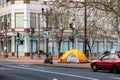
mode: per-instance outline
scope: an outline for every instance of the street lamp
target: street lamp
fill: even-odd
[[[45,13],[44,8],[42,8],[42,15],[44,15],[46,19],[46,28],[45,26],[46,31],[49,31],[48,22],[48,18],[51,14],[52,13],[52,9],[48,10],[47,8]],[[49,38],[46,37],[46,58],[44,62],[45,63],[51,63],[49,61],[49,57],[48,48]]]
[[[9,24],[9,18],[8,18],[6,23],[4,20],[4,18],[2,18],[2,21],[4,33],[4,56],[5,58],[8,57],[7,48],[7,33],[8,29],[7,31]]]

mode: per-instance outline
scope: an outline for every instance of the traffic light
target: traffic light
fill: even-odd
[[[20,44],[23,45],[24,41],[22,40],[20,40]]]
[[[74,36],[69,36],[69,40],[71,41],[74,41]]]
[[[35,33],[35,29],[31,27],[31,31],[30,29],[32,35],[33,34]]]

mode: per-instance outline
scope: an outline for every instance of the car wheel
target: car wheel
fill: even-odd
[[[98,65],[94,64],[92,66],[92,71],[97,72],[98,70],[97,66]]]
[[[119,71],[117,66],[113,66],[112,68],[112,72],[116,74],[119,72]]]

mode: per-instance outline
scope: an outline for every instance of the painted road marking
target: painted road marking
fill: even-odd
[[[78,78],[81,78],[91,80],[99,80],[99,79],[87,77],[75,75],[62,73],[49,71],[37,69],[24,67],[17,66],[9,65],[0,64],[1,65],[11,67],[22,69],[25,69],[35,71],[41,72],[54,74],[67,76]]]
[[[53,78],[53,80],[59,80],[57,78]]]
[[[18,66],[27,67],[31,67],[28,65],[20,65]]]
[[[1,66],[0,70],[13,70],[10,68],[2,68]]]
[[[110,77],[113,79],[120,80],[120,77]]]
[[[7,68],[0,68],[0,70],[5,70]]]

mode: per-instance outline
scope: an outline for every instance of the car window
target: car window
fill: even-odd
[[[109,55],[106,55],[102,57],[102,60],[109,60]]]
[[[120,52],[118,55],[119,59],[120,57]]]
[[[109,60],[110,59],[111,60],[115,60],[115,55],[114,54],[110,54]]]

